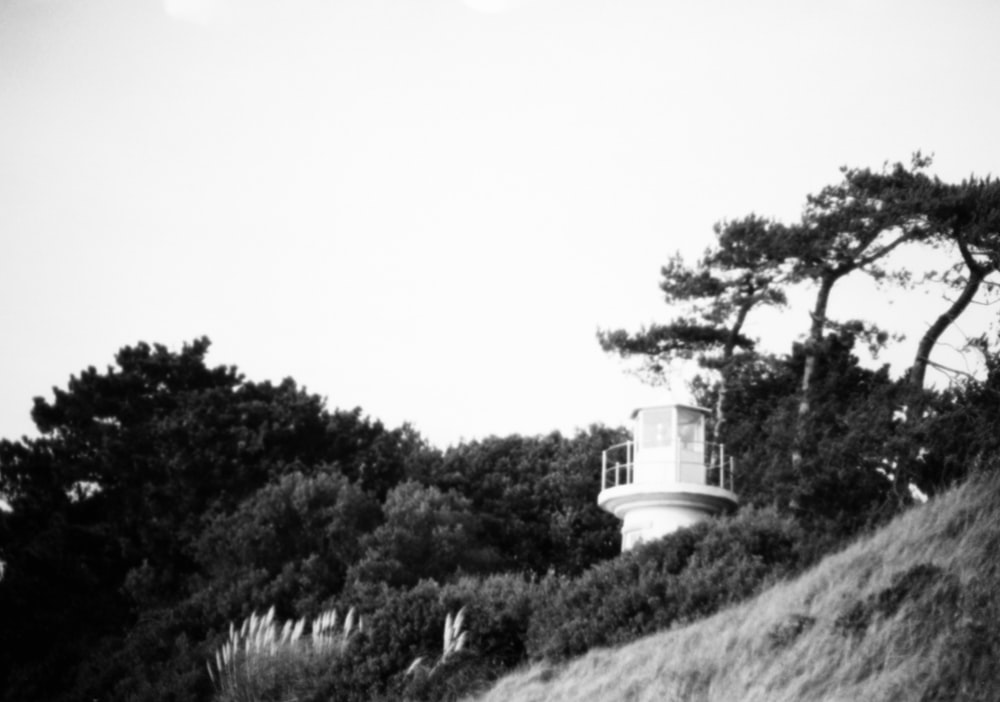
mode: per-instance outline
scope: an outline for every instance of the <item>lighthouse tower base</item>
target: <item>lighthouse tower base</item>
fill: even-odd
[[[706,485],[664,483],[659,485],[637,484],[622,485],[603,490],[599,496],[599,506],[623,520],[622,529],[622,550],[626,552],[640,543],[654,540],[680,529],[703,521],[714,515],[734,510],[738,502],[735,494],[728,490]]]

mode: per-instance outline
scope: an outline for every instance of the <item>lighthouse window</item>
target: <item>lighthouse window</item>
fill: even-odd
[[[672,442],[672,422],[673,418],[671,407],[662,409],[647,410],[642,414],[641,423],[641,448],[656,448],[670,446]]]
[[[679,409],[678,414],[678,429],[679,439],[683,448],[688,449],[696,449],[704,442],[703,433],[703,425],[702,416],[700,412],[685,409]]]

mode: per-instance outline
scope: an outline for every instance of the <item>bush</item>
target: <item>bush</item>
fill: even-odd
[[[765,585],[800,568],[805,536],[792,520],[778,516],[773,510],[745,510],[734,517],[702,523],[676,532],[588,570],[577,580],[563,580],[546,606],[537,610],[528,631],[528,654],[535,659],[561,660],[581,654],[595,646],[619,645],[676,623],[703,617],[756,592]]]
[[[448,613],[440,601],[441,588],[435,581],[425,580],[408,590],[397,590],[386,587],[373,587],[363,592],[356,591],[353,595],[361,600],[357,605],[365,620],[365,629],[350,648],[333,662],[320,678],[315,696],[308,698],[317,701],[335,699],[341,702],[368,702],[372,700],[401,697],[405,670],[415,658],[440,647],[441,625]]]
[[[533,612],[544,598],[545,587],[541,581],[512,574],[504,574],[481,578],[462,578],[458,582],[444,587],[441,594],[442,601],[450,612],[466,608],[466,628],[469,632],[471,648],[478,658],[497,670],[509,669],[524,661],[527,655],[527,633]]]
[[[365,629],[343,656],[334,661],[326,673],[314,699],[325,700],[365,701],[378,699],[439,700],[456,699],[487,684],[526,659],[528,623],[544,593],[545,583],[518,575],[507,574],[485,577],[465,577],[445,586],[426,579],[408,591],[376,586],[354,590],[352,596],[359,600],[359,607],[365,614]],[[425,669],[407,676],[406,671],[418,657],[426,661],[438,660],[442,653],[442,626],[447,616],[463,609],[465,613],[463,626],[468,642],[459,654]]]
[[[320,671],[345,651],[361,626],[352,609],[341,627],[335,610],[323,613],[309,624],[310,633],[304,637],[307,620],[287,621],[283,626],[274,619],[274,607],[264,616],[252,615],[238,628],[232,625],[227,639],[208,663],[208,671],[217,691],[216,702],[279,702],[306,697],[312,693]]]

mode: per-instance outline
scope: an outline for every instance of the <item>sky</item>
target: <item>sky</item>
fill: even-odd
[[[734,0],[0,0],[0,437],[32,436],[31,403],[88,366],[107,367],[120,347],[144,341],[174,348],[203,335],[211,338],[210,365],[236,365],[251,381],[294,379],[338,408],[359,407],[392,427],[408,421],[435,445],[511,433],[571,432],[597,422],[623,424],[634,407],[663,402],[670,393],[644,384],[596,344],[598,328],[637,327],[671,317],[658,288],[660,266],[676,251],[692,259],[711,243],[713,223],[753,213],[790,221],[799,215],[807,194],[838,180],[840,165],[879,167],[921,151],[935,155],[931,172],[946,180],[999,172],[999,4],[991,0],[814,3]],[[919,290],[905,300],[859,287],[836,292],[833,314],[861,306],[890,325],[919,332],[942,302],[939,291]],[[805,308],[795,307],[754,327],[766,345],[781,352],[809,326]]]

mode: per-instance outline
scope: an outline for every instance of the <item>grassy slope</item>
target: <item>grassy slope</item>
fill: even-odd
[[[887,700],[1000,700],[1000,478],[979,478],[901,516],[879,532],[828,558],[796,580],[780,584],[748,602],[700,622],[657,634],[615,650],[596,650],[564,666],[537,665],[500,680],[479,702],[586,700],[716,700],[720,701],[847,700],[853,702]]]

